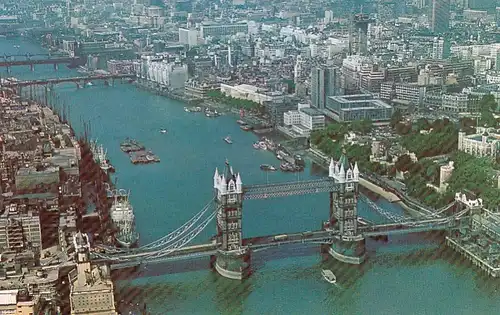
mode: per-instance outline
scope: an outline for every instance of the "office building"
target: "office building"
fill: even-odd
[[[26,206],[21,206],[14,204],[10,204],[5,207],[5,212],[0,217],[0,250],[21,250],[29,246],[37,247],[41,247],[42,243],[41,227],[39,214],[31,211],[26,212],[22,209]]]
[[[431,31],[436,34],[441,34],[446,32],[449,30],[450,10],[450,0],[432,0]]]
[[[193,47],[197,45],[198,45],[198,31],[194,29],[179,28],[179,43],[189,46],[189,48]]]
[[[379,99],[375,99],[372,94],[359,94],[357,95],[333,96],[328,97],[326,110],[324,111],[325,115],[339,122],[348,122],[358,120],[368,119],[378,123],[387,123],[390,119],[393,113],[393,107]]]
[[[26,290],[12,289],[8,290],[0,290],[0,314],[5,315],[29,315],[38,314],[40,310],[39,298],[30,296]]]
[[[71,315],[78,315],[82,314],[89,315],[118,315],[115,308],[114,291],[114,286],[110,276],[110,271],[108,266],[92,266],[89,258],[90,244],[87,234],[77,233],[74,237],[73,241],[77,257],[77,265],[76,269],[69,273],[70,289],[70,293]]]
[[[312,106],[318,109],[324,109],[326,106],[327,96],[333,96],[338,95],[339,79],[340,75],[339,73],[339,69],[335,68],[313,68],[311,72],[311,100]]]
[[[468,8],[472,10],[490,10],[495,9],[497,2],[494,0],[468,0]]]
[[[205,39],[209,36],[214,37],[221,37],[235,35],[239,33],[248,34],[248,23],[236,23],[234,24],[220,24],[212,25],[206,24],[201,26],[200,33],[201,37]]]
[[[222,94],[235,98],[249,100],[262,105],[266,102],[280,102],[284,100],[284,96],[282,92],[277,91],[271,92],[266,89],[262,89],[258,87],[246,84],[244,84],[233,86],[225,84],[220,84],[220,90]]]
[[[292,110],[285,112],[283,116],[284,124],[288,129],[286,133],[292,136],[301,137],[306,137],[310,136],[311,132],[316,130],[320,130],[325,128],[325,116],[318,110],[310,107],[309,104],[298,104],[297,110]]]
[[[366,56],[368,52],[368,36],[367,36],[369,24],[373,22],[368,15],[360,13],[354,15],[352,19],[350,32],[349,37],[349,51],[350,55],[355,54],[359,55]]]
[[[440,37],[435,37],[433,41],[432,58],[432,59],[439,60],[446,59],[449,57],[450,53],[450,49],[451,47],[449,42],[446,38]]]

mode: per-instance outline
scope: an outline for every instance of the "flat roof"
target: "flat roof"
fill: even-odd
[[[318,110],[314,108],[306,107],[307,108],[302,108],[299,110],[309,115],[314,116],[323,116],[323,113]]]

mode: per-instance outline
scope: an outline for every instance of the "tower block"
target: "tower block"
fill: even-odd
[[[239,173],[235,174],[226,160],[226,168],[223,174],[219,174],[217,168],[214,175],[214,185],[217,225],[217,230],[216,239],[218,246],[218,250],[215,259],[214,267],[221,276],[231,279],[241,280],[247,277],[250,272],[250,249],[242,244],[242,212],[243,192],[242,181]]]
[[[340,261],[351,264],[360,264],[364,262],[366,254],[364,237],[358,232],[357,211],[357,201],[359,193],[359,170],[356,162],[354,165],[349,163],[344,149],[341,157],[337,163],[332,158],[329,168],[329,177],[333,179],[337,189],[330,194],[330,209],[329,228],[340,231],[339,235],[336,235],[332,244],[328,251],[330,255]]]

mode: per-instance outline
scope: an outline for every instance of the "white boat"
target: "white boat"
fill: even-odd
[[[263,150],[267,150],[267,146],[265,142],[261,141],[260,143],[259,141],[259,148]]]
[[[160,133],[164,133],[163,134],[167,133],[167,130],[165,129],[160,129]]]
[[[106,172],[110,170],[112,166],[109,163],[107,159],[107,150],[104,149],[103,145],[99,145],[97,144],[97,140],[90,142],[90,148],[94,158],[94,161],[99,164],[100,168]]]
[[[224,138],[224,141],[229,144],[232,144],[233,143],[230,136],[228,136]]]
[[[88,87],[93,86],[93,83],[92,82],[88,82],[87,81],[86,86],[90,86]]]
[[[113,226],[116,230],[115,239],[118,244],[126,248],[130,247],[137,243],[139,236],[135,229],[135,217],[132,206],[129,201],[129,197],[130,193],[122,189],[118,191],[114,191],[114,200],[110,210],[110,215]]]
[[[335,275],[331,270],[327,270],[323,269],[322,271],[322,275],[324,279],[328,282],[332,284],[335,284],[337,280],[336,276]]]
[[[255,149],[260,149],[259,143],[254,143],[253,146]]]

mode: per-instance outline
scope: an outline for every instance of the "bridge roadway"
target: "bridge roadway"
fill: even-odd
[[[100,80],[118,79],[127,78],[132,79],[136,77],[135,75],[131,74],[109,74],[105,75],[101,75],[78,77],[61,78],[51,79],[36,80],[24,81],[16,81],[4,82],[0,85],[3,87],[12,87],[10,88],[18,87],[22,87],[34,85],[53,85],[61,83],[76,82],[87,82],[91,81]]]
[[[55,58],[39,59],[21,60],[17,60],[5,61],[7,60],[0,61],[0,67],[9,67],[27,65],[37,65],[48,64],[52,65],[57,64],[68,64],[79,61],[79,58],[71,57],[64,57],[62,58]]]
[[[127,259],[121,259],[117,262],[111,261],[111,269],[113,270],[132,267],[136,266],[182,260],[186,260],[215,255],[217,252],[217,246],[215,242],[198,245],[189,246],[175,250],[167,255],[160,257],[148,257],[149,253],[145,253],[137,254],[136,257],[130,257]],[[318,231],[273,235],[242,239],[243,245],[255,250],[255,249],[268,248],[278,246],[302,243],[307,244],[317,244],[328,243],[332,241],[332,236],[339,232],[320,230]],[[286,235],[287,238],[279,241],[275,240],[276,236]],[[106,259],[98,259],[93,262],[110,262]],[[156,251],[153,255],[157,255]]]

